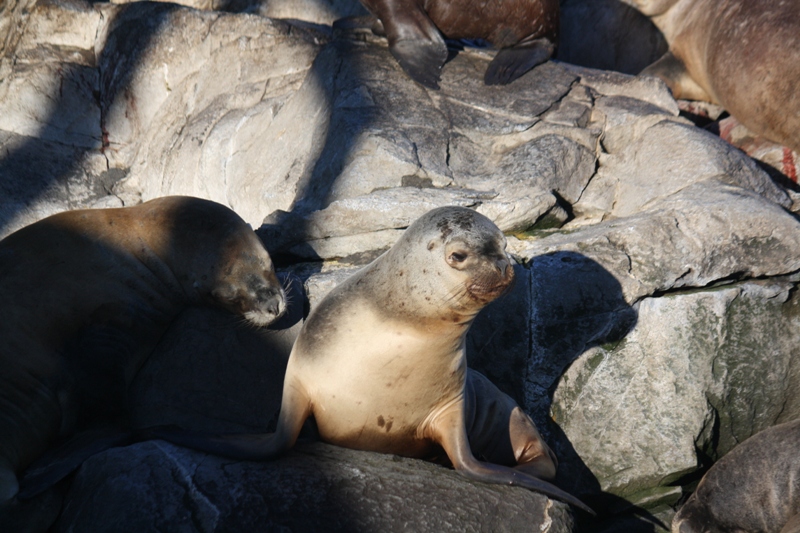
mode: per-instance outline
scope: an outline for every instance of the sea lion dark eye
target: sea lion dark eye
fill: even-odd
[[[451,253],[449,258],[451,262],[460,263],[466,260],[467,258],[467,254],[465,253],[458,252],[455,252]]]

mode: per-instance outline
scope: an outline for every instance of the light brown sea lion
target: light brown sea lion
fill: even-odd
[[[275,434],[211,436],[161,428],[147,434],[197,449],[244,460],[264,460],[292,448],[306,418],[313,417],[322,441],[350,448],[423,458],[444,454],[458,472],[475,480],[526,487],[592,511],[570,494],[519,469],[477,460],[470,448],[467,425],[472,426],[477,452],[492,459],[505,453],[510,465],[521,461],[531,471],[550,476],[556,471],[553,456],[530,421],[512,401],[483,379],[475,376],[468,391],[466,384],[465,336],[478,311],[509,289],[515,274],[505,250],[505,236],[488,218],[461,206],[434,209],[413,223],[391,249],[336,287],[312,310],[291,352],[285,376],[281,409]],[[492,450],[491,432],[509,440],[515,451]],[[505,418],[490,421],[492,413]]]
[[[218,305],[261,327],[281,315],[285,307],[285,294],[277,279],[269,255],[251,228],[233,211],[217,203],[190,197],[165,197],[127,208],[71,211],[54,215],[17,231],[0,241],[0,462],[0,507],[11,502],[18,491],[17,475],[58,439],[124,408],[125,390],[171,320],[188,305]]]
[[[497,0],[490,2],[478,0],[361,0],[363,5],[379,20],[372,31],[388,38],[390,51],[410,77],[426,87],[437,89],[441,69],[449,55],[444,39],[484,39],[500,50],[487,68],[484,79],[487,85],[509,83],[537,65],[547,61],[552,55],[555,49],[559,24],[559,0]]]
[[[674,517],[672,524],[672,533],[800,533],[800,419],[768,428],[747,439],[722,458],[705,474],[696,490]]]
[[[660,76],[669,86],[676,98],[709,101],[721,105],[753,132],[798,151],[800,147],[800,93],[796,90],[800,81],[800,2],[794,0],[626,0],[651,18],[664,35],[670,47],[669,52],[642,73]]]

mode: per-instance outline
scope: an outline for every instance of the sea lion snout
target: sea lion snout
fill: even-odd
[[[217,282],[217,286],[211,291],[212,298],[229,311],[244,317],[249,322],[259,327],[268,325],[280,317],[286,311],[286,300],[285,291],[271,267],[262,273],[252,273],[246,276],[237,271]]]
[[[267,314],[272,314],[276,318],[283,314],[286,308],[286,304],[284,292],[282,289],[274,287],[263,287],[256,292],[256,299],[259,307],[264,310]]]

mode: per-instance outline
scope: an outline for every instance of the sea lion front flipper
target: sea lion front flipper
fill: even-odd
[[[47,490],[66,477],[82,465],[84,461],[96,454],[108,449],[129,444],[131,437],[131,431],[116,428],[104,428],[80,432],[61,446],[47,452],[33,463],[24,473],[20,484],[19,499],[29,499]]]
[[[689,74],[683,62],[679,59],[671,52],[667,52],[663,56],[643,70],[639,75],[649,75],[661,78],[668,85],[675,99],[685,99],[715,102],[710,96]]]
[[[545,62],[551,58],[555,49],[554,45],[548,38],[541,38],[526,42],[524,41],[514,46],[500,49],[489,65],[484,76],[484,84],[489,85],[505,85],[515,80],[536,66]]]
[[[478,461],[472,454],[466,432],[461,405],[453,404],[450,408],[440,413],[430,426],[434,434],[433,439],[441,445],[454,467],[461,475],[474,480],[491,483],[520,486],[543,494],[549,497],[568,503],[593,515],[597,514],[577,498],[552,484],[509,467]]]
[[[441,69],[448,57],[447,45],[437,27],[419,5],[409,0],[379,0],[370,3],[370,8],[379,18],[388,39],[390,52],[410,77],[424,86],[433,89],[438,89]]]
[[[181,446],[239,460],[254,461],[269,459],[290,449],[296,442],[304,423],[311,413],[311,406],[308,397],[299,386],[288,383],[284,385],[281,409],[275,433],[253,434],[215,434],[204,432],[187,430],[174,426],[160,426],[145,428],[135,431],[135,439],[139,441],[155,439],[160,439]]]

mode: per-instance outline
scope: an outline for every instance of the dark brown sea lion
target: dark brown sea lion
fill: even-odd
[[[484,39],[500,50],[487,68],[484,79],[486,85],[507,84],[550,58],[555,49],[559,24],[559,0],[497,0],[490,2],[479,0],[362,0],[362,4],[379,20],[373,31],[388,38],[390,51],[410,77],[426,87],[437,89],[441,69],[449,55],[444,39]]]
[[[0,241],[0,446],[0,508],[13,501],[19,489],[17,475],[56,441],[124,408],[125,390],[171,320],[188,305],[220,306],[261,327],[281,315],[285,307],[285,294],[277,279],[269,255],[251,228],[233,211],[217,203],[190,197],[165,197],[127,208],[71,211],[54,215],[17,231]]]
[[[664,35],[670,48],[667,54],[643,72],[661,77],[670,87],[676,98],[709,101],[721,105],[752,131],[773,141],[800,152],[800,93],[796,90],[800,81],[800,2],[794,0],[628,0],[651,18]]]
[[[478,374],[467,387],[468,372],[465,356],[465,336],[478,311],[509,289],[515,274],[505,250],[505,236],[489,219],[467,208],[449,207],[432,210],[412,224],[391,249],[336,287],[312,311],[295,343],[288,362],[277,429],[273,434],[212,436],[161,428],[148,433],[178,444],[244,460],[269,459],[293,447],[305,420],[313,416],[321,440],[341,446],[427,459],[444,453],[456,470],[467,477],[484,482],[517,485],[535,490],[592,512],[576,498],[520,469],[477,460],[470,448],[469,424],[477,454],[509,464],[522,463],[529,471],[552,477],[555,471],[555,460],[533,425],[512,401]],[[493,440],[507,441],[498,447]]]
[[[695,491],[675,516],[672,523],[672,533],[800,533],[800,419],[763,430],[740,444],[716,463],[705,475]]]

